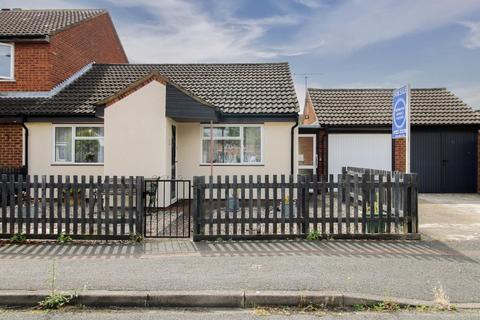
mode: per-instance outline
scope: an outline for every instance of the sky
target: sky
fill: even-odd
[[[133,63],[264,62],[288,61],[292,70],[300,104],[303,108],[306,75],[309,87],[324,88],[358,88],[399,87],[408,83],[415,87],[447,87],[472,107],[480,109],[480,0],[189,0],[0,0],[0,8],[106,8],[111,15],[129,59]]]

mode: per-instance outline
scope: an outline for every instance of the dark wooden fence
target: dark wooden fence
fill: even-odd
[[[266,176],[216,177],[194,177],[194,187],[193,213],[194,219],[194,240],[235,239],[278,239],[298,237],[333,238],[345,238],[418,239],[417,190],[416,175],[395,173],[383,174],[349,172],[345,171],[334,179],[334,175],[309,177],[301,176]]]
[[[96,239],[120,239],[127,238],[133,234],[142,234],[143,230],[144,205],[143,200],[143,177],[121,177],[49,176],[26,176],[2,175],[0,182],[0,238],[9,238],[17,234],[25,233],[28,239],[34,239],[57,238],[60,233],[65,233],[73,238]]]

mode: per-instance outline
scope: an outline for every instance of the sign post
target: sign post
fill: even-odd
[[[392,138],[395,139],[405,138],[405,143],[406,151],[405,149],[406,161],[406,173],[410,173],[410,86],[409,84],[393,91],[392,114]]]

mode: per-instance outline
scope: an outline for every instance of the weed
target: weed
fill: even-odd
[[[369,308],[363,304],[354,304],[353,307],[354,311],[361,312],[365,311]]]
[[[136,233],[131,235],[130,236],[130,242],[133,243],[141,243],[145,240],[144,239],[143,235]]]
[[[14,243],[25,243],[27,239],[27,237],[25,233],[17,233],[11,237],[10,241]]]
[[[319,240],[321,236],[320,232],[317,230],[311,230],[307,236],[307,240]]]
[[[65,244],[70,243],[74,240],[71,237],[63,232],[61,233],[60,233],[57,239],[57,242],[61,244]]]
[[[220,236],[218,237],[217,237],[215,241],[220,242],[224,241],[222,240],[224,239]]]
[[[433,291],[434,291],[434,301],[438,307],[439,310],[446,311],[451,311],[457,309],[450,302],[450,300],[444,288],[440,285],[439,287],[435,287]]]
[[[61,308],[71,303],[74,298],[77,295],[73,294],[67,295],[67,294],[56,292],[56,262],[54,259],[52,266],[51,288],[50,294],[43,300],[38,303],[38,308],[44,310],[52,310]]]

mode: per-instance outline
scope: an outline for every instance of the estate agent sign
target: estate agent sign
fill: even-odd
[[[410,85],[406,85],[398,89],[394,90],[393,94],[392,117],[392,138],[394,139],[405,138],[406,140],[405,147],[406,145],[406,172],[409,173],[410,171]]]

